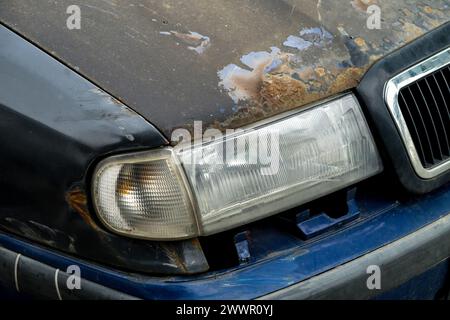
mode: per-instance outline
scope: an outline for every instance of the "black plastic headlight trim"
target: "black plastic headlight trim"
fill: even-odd
[[[376,138],[380,143],[380,147],[384,149],[388,163],[384,166],[392,165],[402,185],[410,192],[421,194],[429,192],[437,188],[450,181],[450,171],[445,172],[433,178],[427,179],[423,179],[418,176],[414,170],[399,132],[386,105],[384,97],[384,91],[386,83],[393,77],[405,70],[439,52],[450,46],[450,23],[446,23],[431,32],[424,35],[413,42],[395,51],[373,65],[365,75],[356,91],[358,96],[366,107],[367,115],[372,126],[372,130]]]

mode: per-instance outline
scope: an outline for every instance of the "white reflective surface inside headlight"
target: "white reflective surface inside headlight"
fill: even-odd
[[[357,101],[353,95],[347,95],[340,98],[261,126],[241,131],[223,138],[218,137],[212,142],[194,145],[194,147],[178,146],[175,151],[181,162],[192,189],[197,205],[197,216],[202,234],[211,234],[256,220],[294,207],[355,183],[382,171],[382,165],[372,137]]]

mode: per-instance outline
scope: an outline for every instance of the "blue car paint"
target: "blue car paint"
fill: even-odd
[[[255,251],[252,262],[233,269],[200,275],[184,277],[154,277],[128,273],[110,269],[87,262],[61,255],[4,234],[0,234],[0,245],[65,271],[68,265],[76,264],[80,266],[83,278],[138,297],[150,299],[250,299],[259,297],[301,281],[345,263],[405,236],[449,214],[450,210],[450,185],[430,194],[401,202],[374,193],[359,199],[358,204],[361,209],[361,217],[342,229],[333,233],[326,234],[319,238],[304,242],[292,237],[281,237],[276,233],[270,234],[269,229],[252,233],[256,244],[249,249]],[[273,254],[267,255],[262,251],[263,246],[255,240],[259,237],[273,248],[264,248]]]
[[[358,211],[354,212],[350,211],[349,213],[337,219],[334,219],[323,213],[312,218],[306,221],[299,223],[298,226],[304,238],[310,239],[327,231],[338,227],[348,223],[358,218],[360,213]]]

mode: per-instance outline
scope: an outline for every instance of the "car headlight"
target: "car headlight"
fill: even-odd
[[[215,233],[257,220],[289,209],[360,181],[382,171],[382,164],[371,134],[356,98],[350,94],[328,102],[224,136],[215,135],[214,139],[191,146],[181,145],[174,148],[167,148],[111,157],[99,163],[95,171],[93,181],[93,201],[98,215],[103,223],[112,230],[125,235],[149,239],[167,240],[186,238]]]

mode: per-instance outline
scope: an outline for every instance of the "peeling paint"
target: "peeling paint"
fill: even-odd
[[[352,0],[351,3],[354,8],[362,12],[366,13],[369,6],[370,7],[371,5],[378,4],[378,1],[376,0]]]
[[[324,46],[332,42],[333,37],[331,33],[321,27],[316,28],[308,28],[304,29],[299,32],[299,36],[294,35],[290,35],[283,44],[284,46],[294,48],[300,50],[300,51],[305,50],[314,45],[319,47]]]
[[[198,54],[202,54],[210,47],[211,43],[210,38],[206,36],[199,34],[201,33],[189,31],[188,33],[183,33],[175,31],[171,31],[169,32],[165,31],[161,31],[159,35],[172,36],[186,44],[188,49],[194,51]]]
[[[102,97],[107,104],[113,104],[121,106],[123,106],[123,104],[115,98],[113,97],[109,94],[102,90],[98,88],[96,88],[88,90],[89,92],[99,96]],[[127,109],[129,110],[128,107]]]
[[[399,6],[399,14],[393,16],[397,18],[392,20],[390,8],[393,4],[381,3],[375,0],[354,0],[350,2],[354,9],[360,12],[361,25],[365,27],[366,11],[370,5],[376,4],[390,11],[383,23],[392,28],[374,33],[360,32],[348,27],[346,23],[336,25],[334,31],[329,31],[322,25],[301,28],[297,34],[287,35],[281,46],[273,45],[269,51],[256,51],[243,55],[240,60],[244,66],[229,64],[218,72],[220,89],[229,95],[235,104],[233,111],[225,120],[214,122],[211,126],[221,130],[243,126],[293,108],[299,108],[308,104],[356,87],[364,74],[373,63],[402,44],[408,43],[422,35],[428,30],[437,26],[447,19],[442,9],[448,9],[447,5],[441,5],[440,11],[424,4]],[[333,15],[339,16],[339,13],[322,11],[324,16],[333,21]],[[318,0],[317,7],[317,14],[324,4]],[[342,44],[346,51],[339,51]],[[380,34],[385,34],[380,42]],[[330,5],[328,1],[325,5]]]
[[[296,36],[290,35],[287,39],[283,44],[284,46],[289,47],[295,48],[299,50],[304,50],[310,47],[312,44],[311,42],[307,41],[300,37]]]
[[[254,99],[258,99],[260,87],[263,80],[264,74],[278,70],[284,65],[288,58],[287,53],[282,53],[280,49],[276,47],[272,47],[270,52],[263,51],[257,52],[252,52],[245,55],[241,58],[241,62],[248,68],[242,68],[234,64],[230,64],[218,72],[218,75],[220,79],[219,86],[226,90],[235,103],[242,101]]]
[[[67,32],[65,25],[47,17],[59,17],[60,11],[50,2],[37,4],[30,0],[17,0],[0,6],[4,22],[69,65],[79,67],[80,72],[151,122],[169,137],[176,128],[189,128],[195,119],[204,122],[204,128],[215,127],[226,129],[228,124],[244,126],[292,108],[301,108],[304,103],[339,93],[342,88],[351,89],[374,62],[438,26],[450,20],[450,0],[435,0],[431,1],[409,0],[384,1],[376,0],[289,0],[277,2],[269,0],[248,1],[244,5],[240,0],[158,1],[154,0],[136,1],[121,6],[118,0],[114,1],[115,6],[104,2],[96,7],[118,14],[118,18],[94,8],[87,8],[94,19],[85,19],[83,29],[93,31],[82,33]],[[381,30],[367,29],[368,7],[375,4],[381,8]],[[19,19],[23,14],[33,17],[34,24]],[[69,0],[59,0],[60,7]],[[124,139],[126,133],[119,132]],[[280,84],[288,86],[281,89]]]
[[[284,52],[280,48],[274,46],[268,51],[251,52],[241,57],[241,61],[247,68],[242,68],[234,64],[230,64],[217,73],[220,79],[219,86],[224,89],[228,93],[235,103],[245,100],[258,100],[265,99],[271,106],[279,105],[279,101],[274,104],[270,103],[284,98],[276,96],[284,94],[279,91],[277,95],[273,95],[273,88],[278,87],[282,82],[286,85],[292,84],[285,91],[292,93],[298,97],[302,85],[299,81],[292,77],[287,78],[270,76],[270,74],[277,73],[287,73],[291,74],[295,73],[290,65],[291,62],[298,63],[301,61],[301,57],[292,53]],[[283,43],[284,46],[296,49],[299,51],[307,50],[311,46],[323,47],[331,43],[333,37],[331,33],[321,27],[315,28],[306,28],[299,31],[299,36],[289,35]]]
[[[338,64],[320,63],[305,65],[302,57],[303,53],[314,47],[318,50],[326,50],[327,46],[332,44],[334,36],[322,27],[313,27],[300,30],[298,36],[290,35],[283,44],[287,49],[283,51],[277,47],[271,47],[269,51],[250,52],[240,58],[244,68],[232,63],[218,72],[220,80],[219,85],[233,100],[239,106],[232,116],[222,122],[216,121],[212,126],[219,129],[234,128],[244,125],[252,119],[256,120],[276,114],[280,112],[302,106],[354,87],[358,82],[367,68],[371,59],[365,52],[370,50],[364,39],[360,37],[352,39],[343,28],[341,33],[348,43],[347,48],[350,54]],[[295,50],[288,53],[288,49]]]
[[[334,38],[332,34],[324,28],[322,27],[316,27],[312,28],[306,28],[301,30],[300,32],[300,36],[307,41],[308,41],[317,46],[325,46],[326,44],[330,44],[333,39]]]
[[[228,128],[237,128],[247,124],[250,119],[255,119],[255,121],[272,116],[281,112],[304,106],[308,104],[331,96],[336,93],[345,91],[356,86],[367,68],[350,67],[341,69],[327,70],[322,67],[317,68],[309,68],[300,72],[306,81],[298,80],[293,76],[299,73],[285,74],[268,74],[264,75],[259,87],[258,95],[253,100],[249,100],[242,106],[230,117],[221,123],[217,121],[211,126],[221,130]]]

